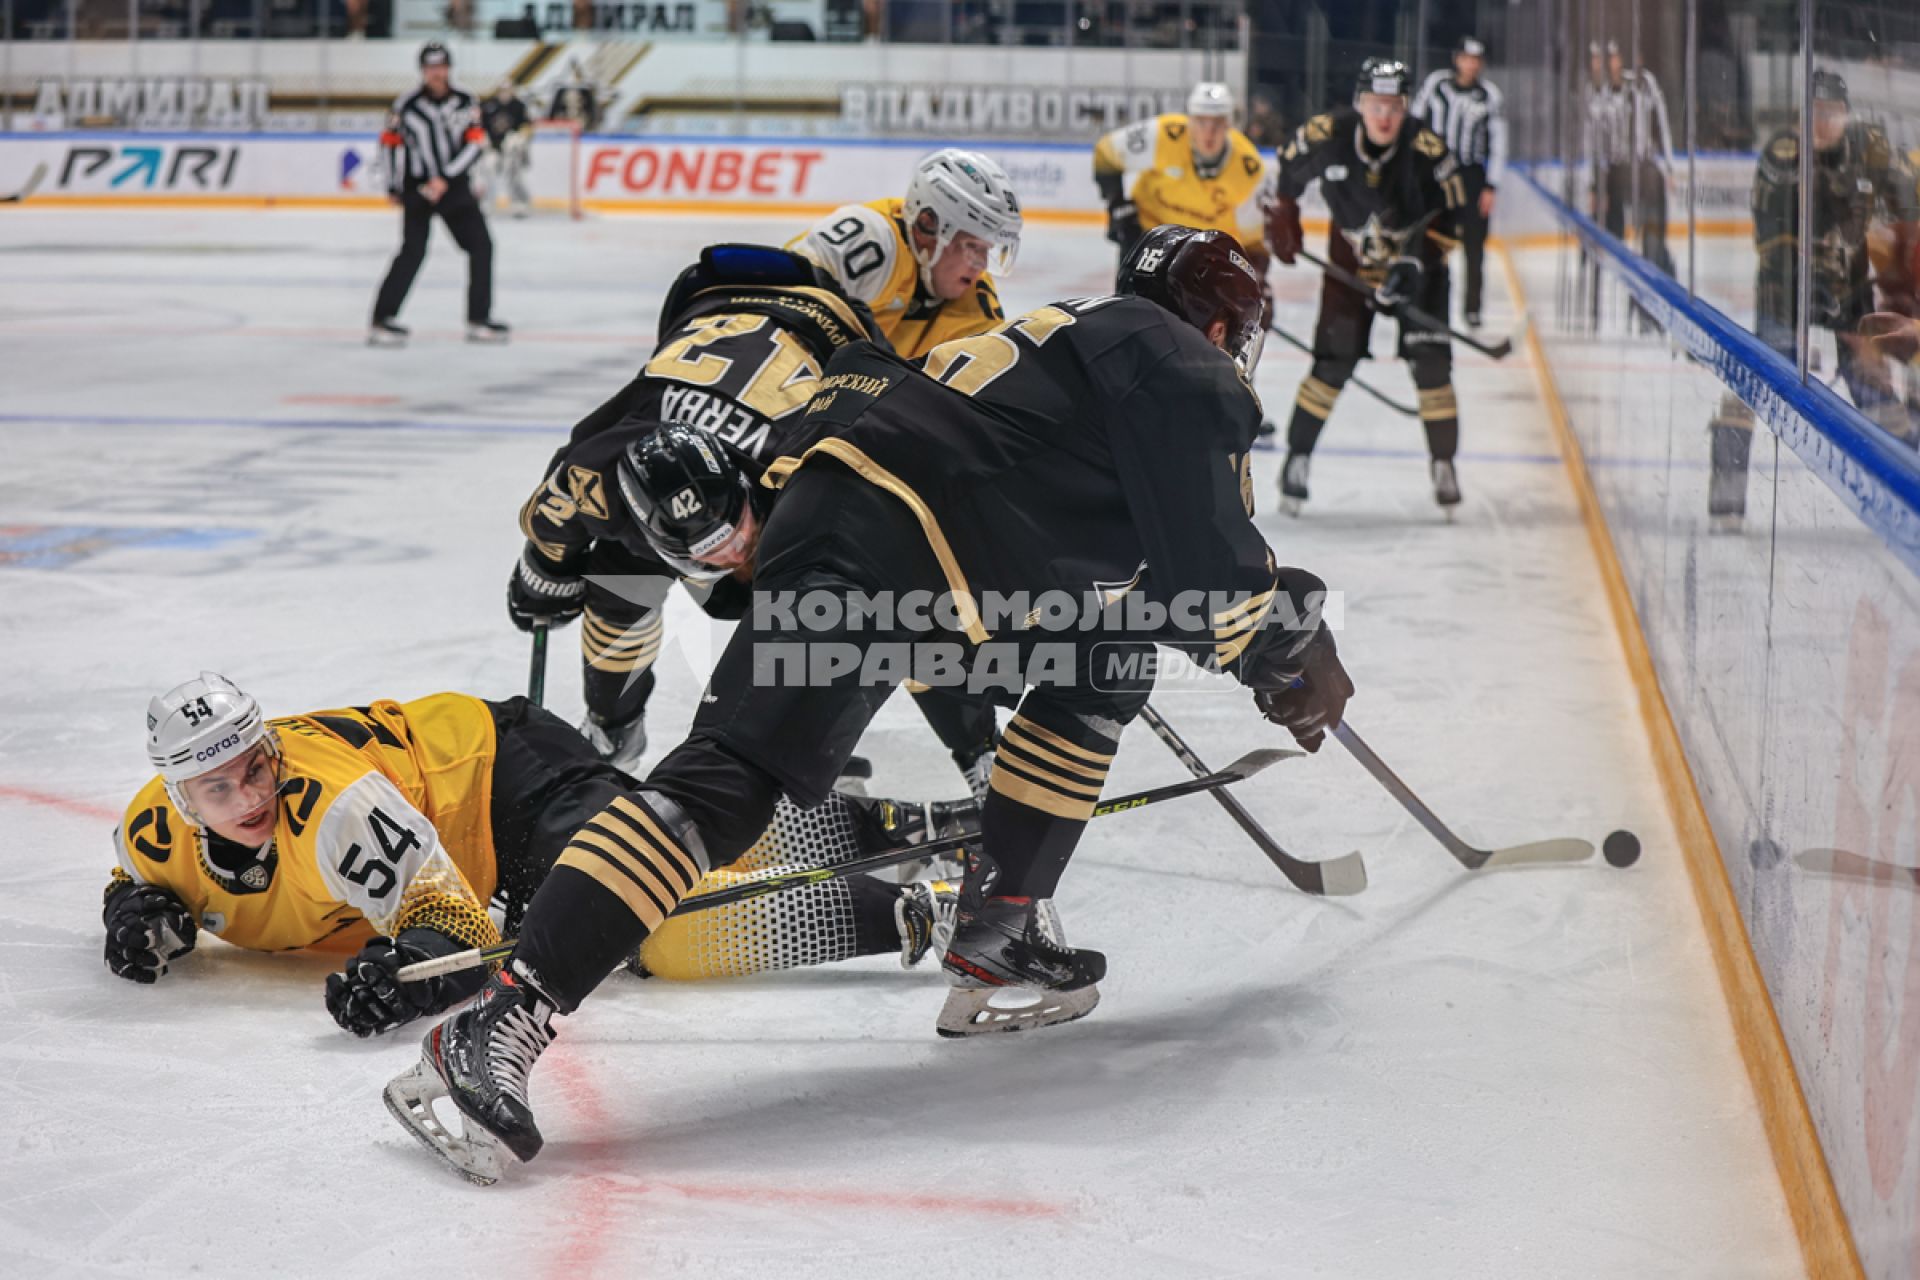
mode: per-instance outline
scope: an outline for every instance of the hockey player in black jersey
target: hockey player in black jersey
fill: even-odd
[[[1158,641],[1248,685],[1263,713],[1315,750],[1354,692],[1316,609],[1324,584],[1304,571],[1280,567],[1252,523],[1245,475],[1260,413],[1248,383],[1264,330],[1259,280],[1227,235],[1169,225],[1146,234],[1122,271],[1122,296],[1063,301],[933,350],[920,370],[869,344],[836,355],[787,454],[770,464],[764,482],[782,489],[756,550],[756,601],[718,662],[690,734],[637,789],[585,826],[535,896],[512,961],[472,1005],[428,1034],[419,1065],[389,1084],[388,1099],[409,1129],[470,1176],[502,1147],[527,1161],[543,1144],[528,1098],[528,1077],[559,1013],[571,1012],[709,869],[730,864],[759,832],[781,792],[803,805],[820,799],[894,682],[950,663],[970,681],[1010,677],[1025,693],[1000,745],[945,967],[952,984],[938,1027],[950,1035],[1047,1026],[1089,1013],[1106,963],[1098,951],[1071,949],[1047,921],[1047,904],[1096,804],[1122,730],[1144,703],[1153,675],[1138,660]],[[462,1135],[420,1117],[436,1095],[451,1095],[464,1119]],[[1016,1008],[991,1003],[1008,987],[1032,1001]]]
[[[582,619],[583,684],[588,713],[582,731],[615,766],[635,772],[646,745],[644,712],[656,679],[651,669],[664,639],[662,606],[675,581],[682,582],[711,617],[737,619],[747,606],[753,548],[774,493],[755,484],[767,460],[781,452],[832,353],[858,340],[886,341],[865,305],[846,296],[827,271],[787,251],[744,245],[711,246],[676,282],[661,310],[659,348],[635,378],[577,425],[520,513],[527,541],[508,583],[508,614],[522,629]],[[935,693],[917,702],[977,792],[990,765],[992,705]],[[673,451],[647,448],[662,424],[685,424],[711,443],[693,454],[694,440]]]
[[[1457,215],[1468,195],[1454,158],[1437,135],[1407,113],[1408,69],[1401,62],[1370,57],[1360,72],[1353,106],[1310,118],[1279,155],[1275,195],[1268,214],[1269,248],[1281,263],[1291,265],[1304,243],[1297,200],[1316,179],[1332,216],[1328,259],[1373,286],[1371,295],[1325,278],[1314,339],[1314,365],[1298,391],[1281,478],[1283,508],[1295,515],[1308,497],[1308,471],[1313,448],[1358,360],[1367,358],[1374,311],[1391,314],[1406,301],[1433,317],[1450,315],[1447,252],[1457,240]],[[1429,445],[1435,500],[1445,509],[1460,503],[1454,460],[1459,432],[1448,334],[1401,320],[1397,353],[1410,364]]]
[[[710,615],[736,618],[745,602],[746,588],[723,572],[680,573],[663,561],[617,488],[616,469],[628,448],[668,422],[693,425],[755,469],[765,461],[777,425],[796,422],[832,352],[880,333],[865,305],[848,299],[827,274],[785,252],[745,246],[713,246],[676,281],[661,310],[658,347],[637,376],[576,425],[519,514],[527,544],[509,580],[508,610],[517,627],[558,626],[581,616],[584,693],[589,716],[581,729],[616,766],[635,771],[646,743],[643,714],[655,681],[651,669],[663,640],[662,604],[676,579],[685,580]]]

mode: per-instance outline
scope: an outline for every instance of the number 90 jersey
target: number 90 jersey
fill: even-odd
[[[243,851],[193,825],[172,805],[158,776],[139,791],[114,836],[119,867],[115,877],[165,887],[182,900],[201,927],[238,946],[266,952],[310,947],[351,952],[376,932],[395,936],[406,927],[429,927],[475,946],[498,940],[484,907],[498,885],[489,811],[495,742],[493,715],[482,700],[449,692],[402,704],[391,701],[272,720],[282,752],[279,810],[270,846],[237,864],[223,853]]]
[[[806,232],[787,243],[787,248],[825,267],[849,294],[868,304],[885,335],[902,358],[917,358],[944,342],[984,332],[1005,318],[991,274],[982,272],[972,289],[961,297],[943,303],[922,290],[920,266],[909,245],[901,198],[842,206],[826,216]]]

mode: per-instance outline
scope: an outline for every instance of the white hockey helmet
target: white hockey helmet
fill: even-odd
[[[1231,118],[1235,107],[1234,95],[1228,85],[1222,82],[1201,82],[1195,85],[1188,98],[1186,112],[1188,116],[1207,116]]]
[[[152,699],[147,710],[147,749],[150,761],[163,779],[170,800],[186,818],[199,820],[181,784],[237,759],[264,740],[277,761],[279,750],[277,736],[268,728],[257,701],[220,674],[205,671],[196,679],[185,682]]]
[[[958,232],[969,232],[989,245],[988,270],[1003,277],[1013,269],[1024,221],[1009,177],[1000,166],[980,153],[947,147],[923,158],[917,165],[904,200],[904,213],[909,229],[919,227],[923,212],[932,212],[935,243],[930,253],[923,253],[909,235],[910,245],[924,276],[939,259]]]

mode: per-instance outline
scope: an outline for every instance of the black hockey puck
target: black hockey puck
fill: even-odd
[[[1616,868],[1631,867],[1639,858],[1641,851],[1640,840],[1631,832],[1623,829],[1611,832],[1604,839],[1602,849],[1605,860]]]

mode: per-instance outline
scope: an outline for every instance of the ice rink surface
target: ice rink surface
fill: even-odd
[[[517,327],[509,348],[467,347],[458,338],[464,263],[441,231],[407,310],[412,348],[370,351],[360,340],[397,220],[375,214],[24,210],[0,216],[0,454],[0,816],[0,1272],[8,1276],[1239,1276],[1484,1277],[1798,1274],[1799,1254],[1656,781],[1596,569],[1526,360],[1459,362],[1465,505],[1450,528],[1430,502],[1420,428],[1348,390],[1318,453],[1310,509],[1297,523],[1275,514],[1277,452],[1257,456],[1258,519],[1283,561],[1311,567],[1348,594],[1342,652],[1359,688],[1348,718],[1457,830],[1480,844],[1637,830],[1642,862],[1466,874],[1336,747],[1265,773],[1239,794],[1292,851],[1311,858],[1364,850],[1373,886],[1339,903],[1296,894],[1215,806],[1200,797],[1102,821],[1089,831],[1058,898],[1073,939],[1109,952],[1103,1004],[1086,1022],[1020,1037],[945,1043],[932,1034],[943,979],[884,958],[745,981],[676,986],[617,975],[571,1020],[533,1077],[546,1153],[490,1191],[458,1182],[392,1124],[377,1092],[416,1055],[416,1030],[362,1043],[335,1029],[320,1002],[325,958],[243,953],[210,938],[151,989],[113,978],[102,965],[99,909],[113,821],[147,774],[139,741],[147,698],[206,667],[232,675],[277,715],[451,688],[499,698],[524,690],[528,650],[502,608],[519,507],[567,426],[627,379],[647,352],[663,287],[707,239],[784,239],[787,222],[656,217],[496,223],[499,314]],[[1111,250],[1094,229],[1034,226],[1002,295],[1010,311],[1110,287]],[[1239,691],[1218,684],[1164,689],[1157,704],[1212,764],[1280,738]],[[869,739],[878,793],[935,797],[958,790],[950,764],[899,699]],[[688,720],[714,634],[677,596],[650,725],[657,757]],[[1132,729],[1109,787],[1115,793],[1184,776],[1144,727]],[[1272,342],[1259,387],[1283,428],[1306,361]],[[555,644],[549,703],[570,717],[580,708],[572,635]],[[1309,332],[1315,276],[1280,272],[1281,321]],[[1384,362],[1361,374],[1410,401],[1405,370]],[[1489,329],[1505,331],[1513,313],[1492,270]]]

